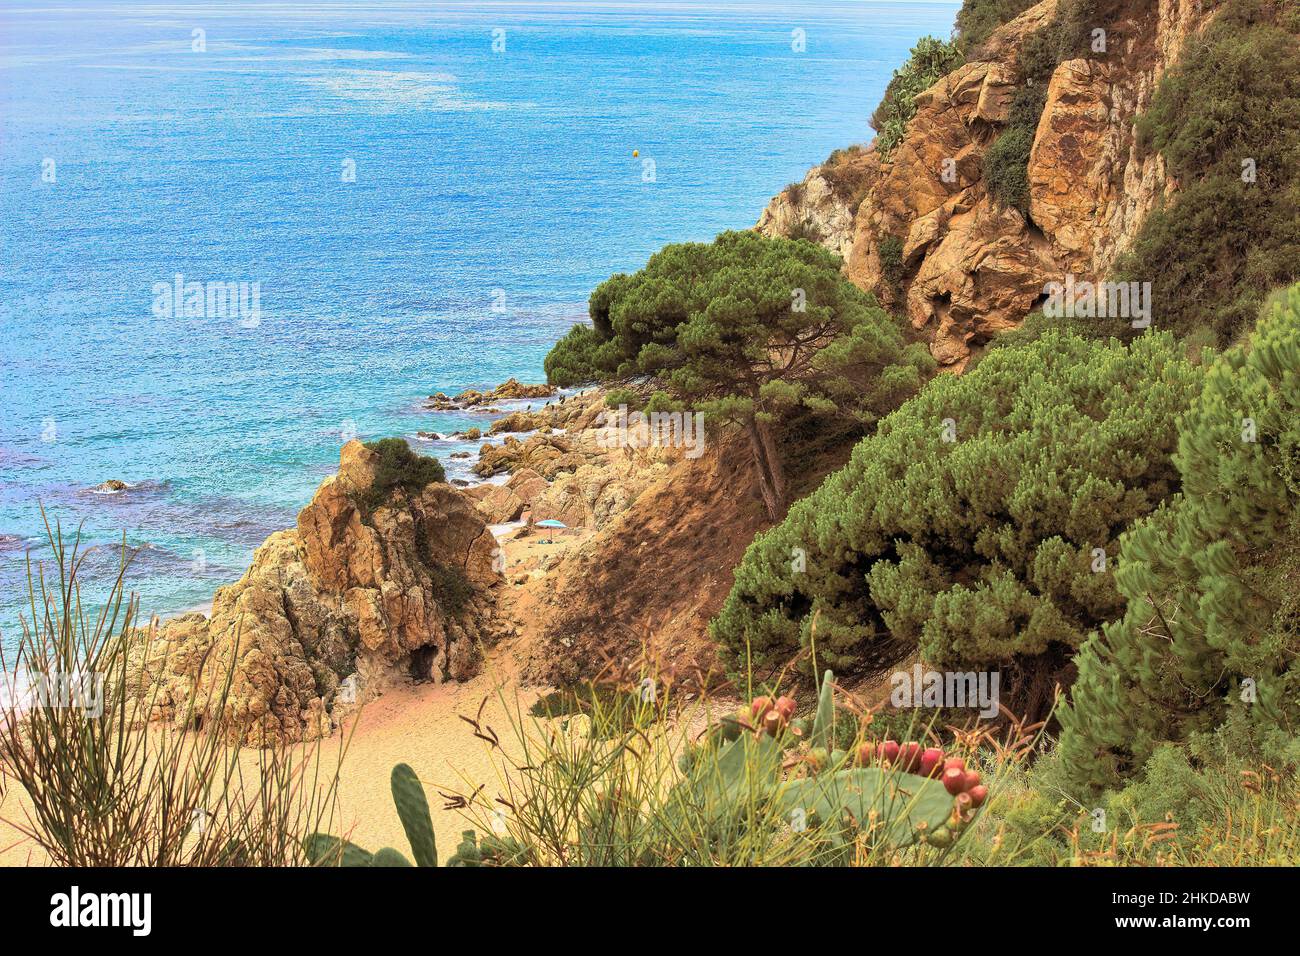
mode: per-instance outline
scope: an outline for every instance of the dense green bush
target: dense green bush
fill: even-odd
[[[417,493],[431,483],[445,481],[445,474],[442,464],[435,458],[421,456],[413,452],[405,440],[400,438],[388,438],[366,443],[366,447],[379,456],[373,485],[365,494],[361,504],[365,510],[372,511],[386,500],[394,489],[400,488],[410,493]]]
[[[1083,645],[1071,703],[1063,715],[1062,757],[1077,780],[1105,786],[1140,768],[1160,744],[1219,727],[1232,712],[1263,728],[1288,728],[1292,736],[1300,722],[1300,669],[1294,666],[1300,646],[1300,516],[1295,509],[1300,497],[1300,285],[1272,304],[1249,341],[1223,355],[1208,371],[1202,392],[1180,423],[1175,462],[1182,480],[1182,493],[1123,537],[1117,581],[1128,606],[1126,614]]]
[[[549,379],[556,384],[655,376],[665,393],[651,402],[650,411],[686,407],[703,412],[711,423],[738,423],[748,436],[765,505],[773,518],[779,517],[785,501],[785,478],[779,438],[780,424],[799,411],[850,418],[866,427],[915,391],[934,364],[923,346],[906,344],[900,324],[842,276],[839,258],[821,246],[804,241],[765,238],[753,232],[725,232],[710,244],[690,243],[666,246],[635,275],[618,274],[597,287],[589,301],[592,328],[577,328],[555,346],[546,362]]]
[[[735,585],[712,628],[736,669],[778,667],[814,641],[818,661],[843,669],[884,668],[918,647],[927,663],[946,669],[1020,664],[1024,669],[1014,682],[1027,704],[1042,706],[1054,680],[1090,630],[1122,613],[1124,605],[1109,571],[1095,572],[1097,548],[1114,557],[1119,534],[1178,488],[1172,461],[1175,416],[1197,392],[1201,374],[1169,335],[1147,335],[1130,346],[1094,342],[1064,331],[1049,330],[1024,347],[993,350],[965,376],[939,376],[856,447],[849,464],[791,509],[786,521],[755,539],[735,574]]]
[[[600,349],[602,343],[597,333],[591,326],[576,325],[550,351],[544,361],[544,369],[549,383],[561,387],[589,384],[606,375],[602,367],[609,363]]]
[[[896,290],[900,290],[905,276],[905,264],[903,256],[904,242],[901,238],[890,234],[885,234],[878,238],[877,249],[881,264],[882,275],[888,284]]]
[[[441,565],[430,568],[432,590],[437,603],[450,614],[456,615],[462,612],[474,594],[474,589],[463,569],[449,565]]]
[[[916,113],[915,97],[933,85],[963,62],[963,57],[956,44],[931,37],[922,37],[911,51],[910,59],[893,74],[881,102],[872,115],[871,125],[879,134],[876,141],[877,150],[884,158],[888,156],[905,135],[907,125]]]
[[[1030,193],[1027,166],[1035,135],[1034,126],[1009,126],[991,145],[983,157],[983,177],[990,195],[1001,205],[1017,209],[1028,218]]]
[[[1284,7],[1265,0],[1232,0],[1199,38],[1189,41],[1176,66],[1164,76],[1138,128],[1141,142],[1159,151],[1179,189],[1165,207],[1150,214],[1130,253],[1116,268],[1120,279],[1152,282],[1157,324],[1181,333],[1208,325],[1225,345],[1251,324],[1267,291],[1300,277],[1300,157],[1300,43],[1277,19]]]

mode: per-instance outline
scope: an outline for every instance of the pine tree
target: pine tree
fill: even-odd
[[[1210,369],[1201,393],[1180,424],[1176,464],[1182,479],[1182,493],[1123,537],[1117,580],[1128,605],[1124,616],[1089,639],[1081,650],[1071,704],[1063,713],[1062,760],[1079,783],[1105,786],[1140,768],[1158,745],[1218,726],[1232,709],[1242,709],[1250,722],[1295,727],[1300,720],[1300,669],[1291,666],[1300,647],[1300,620],[1295,615],[1295,559],[1300,552],[1296,506],[1300,491],[1300,285],[1271,301],[1249,341],[1224,354]]]
[[[654,375],[675,400],[705,414],[712,423],[737,423],[748,437],[768,515],[775,520],[783,513],[787,491],[778,430],[782,422],[798,411],[847,416],[866,427],[917,390],[934,365],[924,345],[906,343],[900,324],[842,276],[838,256],[810,242],[765,238],[751,232],[724,232],[710,244],[688,243],[665,246],[637,274],[614,276],[595,289],[588,304],[592,327],[576,326],[545,359],[549,382],[561,385]]]
[[[786,521],[754,540],[737,572],[733,589],[712,628],[738,672],[779,667],[803,648],[816,651],[819,665],[843,670],[884,668],[918,647],[926,661],[939,667],[1019,667],[1002,681],[1021,690],[1020,704],[1034,709],[1050,701],[1052,685],[1090,630],[1124,612],[1111,569],[1121,532],[1177,490],[1174,417],[1199,390],[1200,372],[1168,334],[1146,334],[1129,347],[1050,329],[1028,345],[996,349],[966,375],[937,377],[857,446],[848,465],[791,508]]]

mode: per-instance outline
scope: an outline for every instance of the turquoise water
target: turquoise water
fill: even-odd
[[[343,438],[443,432],[472,423],[422,411],[425,395],[493,385],[511,375],[537,382],[546,348],[584,313],[587,292],[613,271],[636,269],[658,246],[752,225],[768,197],[837,147],[870,138],[867,116],[918,36],[950,32],[953,4],[838,2],[376,4],[109,3],[81,0],[73,7],[0,4],[0,637],[11,645],[25,587],[25,552],[40,556],[40,505],[96,547],[87,571],[101,581],[122,533],[137,550],[129,579],[146,613],[171,614],[206,603],[216,585],[236,578],[267,533],[288,525],[336,460]],[[246,309],[171,309],[176,275],[182,283],[244,283]],[[134,485],[116,496],[88,490],[111,477]],[[445,457],[459,445],[433,441],[422,449]],[[806,50],[791,49],[794,29],[806,36]]]

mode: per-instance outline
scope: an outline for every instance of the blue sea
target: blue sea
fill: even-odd
[[[585,313],[588,292],[611,272],[635,270],[660,246],[751,226],[770,196],[837,148],[870,139],[868,119],[890,76],[920,36],[950,34],[955,4],[900,2],[369,2],[5,2],[0,8],[0,641],[12,648],[26,595],[26,559],[47,557],[40,507],[92,547],[85,598],[90,605],[116,566],[122,535],[135,553],[128,579],[146,614],[169,615],[207,604],[215,587],[238,577],[265,536],[291,524],[350,437],[405,436],[464,476],[464,462],[446,457],[464,445],[415,438],[482,423],[423,410],[430,393],[491,386],[511,376],[540,382],[545,351]],[[110,478],[132,486],[111,496],[90,490]]]

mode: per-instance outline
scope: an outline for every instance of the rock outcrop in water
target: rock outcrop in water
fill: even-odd
[[[998,30],[969,60],[915,99],[917,110],[904,137],[886,161],[874,149],[842,151],[772,200],[756,226],[763,234],[813,238],[844,256],[847,277],[905,316],[930,339],[932,353],[944,365],[961,368],[974,350],[1002,331],[1016,327],[1042,299],[1044,285],[1072,273],[1079,280],[1100,280],[1131,243],[1160,199],[1174,189],[1159,154],[1139,148],[1133,119],[1148,106],[1154,88],[1189,36],[1202,27],[1214,11],[1202,0],[1131,0],[1110,25],[1108,53],[1061,62],[1052,74],[1028,164],[1029,215],[997,203],[989,194],[982,173],[984,155],[1007,125],[1012,95],[1021,81],[1019,55],[1028,38],[1055,15],[1056,0],[1044,0]],[[901,252],[901,264],[881,260],[885,242]]]
[[[425,406],[433,410],[460,410],[490,406],[496,401],[549,398],[557,392],[553,386],[542,384],[525,384],[511,377],[506,382],[487,392],[470,389],[450,397],[441,392],[429,397]]]
[[[255,746],[323,737],[360,696],[372,696],[397,679],[461,680],[478,672],[480,646],[495,638],[496,543],[472,500],[447,484],[431,484],[415,495],[398,489],[371,512],[365,494],[374,487],[377,456],[356,440],[343,447],[338,475],[325,480],[299,515],[296,528],[275,533],[257,551],[242,579],[217,591],[210,620],[194,613],[168,623],[149,646],[149,659],[142,662],[142,693],[154,694],[156,719],[185,720],[192,693],[198,719],[225,718],[242,741]],[[224,713],[216,714],[221,682],[233,678]]]

